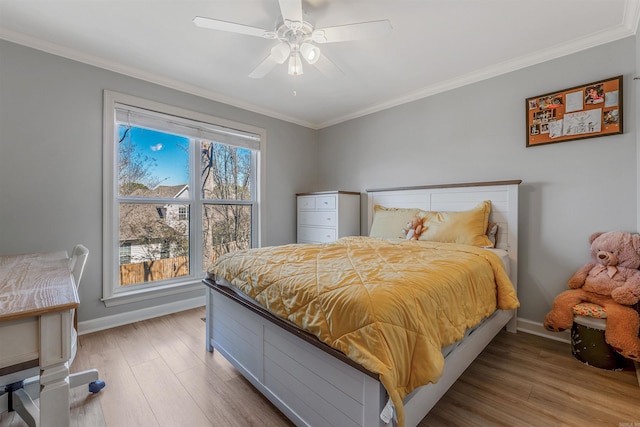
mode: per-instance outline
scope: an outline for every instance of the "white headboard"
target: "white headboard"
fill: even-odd
[[[370,230],[375,205],[400,208],[416,208],[433,211],[461,211],[471,209],[481,202],[490,199],[492,206],[490,220],[498,224],[497,247],[508,251],[510,263],[510,277],[517,290],[518,217],[518,187],[522,180],[509,181],[489,182],[409,187],[385,189],[368,189],[368,230]]]

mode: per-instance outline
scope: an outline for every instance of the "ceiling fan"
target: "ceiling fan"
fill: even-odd
[[[302,7],[302,0],[278,0],[282,16],[282,22],[273,31],[236,23],[198,16],[193,19],[194,24],[199,27],[259,37],[272,40],[276,40],[280,42],[272,47],[270,55],[265,59],[248,75],[252,78],[262,78],[278,65],[289,59],[288,68],[288,74],[295,76],[303,74],[302,57],[309,64],[313,65],[325,75],[331,77],[341,73],[337,66],[324,55],[320,51],[318,44],[359,40],[383,36],[389,33],[392,28],[389,20],[380,20],[348,24],[317,29],[311,24],[303,20]]]

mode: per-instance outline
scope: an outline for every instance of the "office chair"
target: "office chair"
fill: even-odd
[[[35,367],[10,374],[0,378],[0,384],[8,384],[0,387],[0,396],[8,392],[8,411],[15,410],[25,423],[31,427],[36,427],[39,423],[39,410],[30,396],[39,394],[39,368]],[[70,389],[87,384],[90,393],[97,393],[106,386],[105,382],[100,380],[96,369],[69,374],[68,380]],[[89,250],[83,245],[79,244],[74,247],[69,262],[69,267],[78,290],[89,253]],[[78,342],[76,314],[74,310],[71,337],[71,357],[67,364],[67,369],[76,357]],[[30,392],[25,391],[26,387]]]
[[[84,270],[89,253],[89,250],[83,245],[79,244],[74,247],[71,256],[69,260],[69,269],[71,270],[75,283],[77,289],[78,289]]]

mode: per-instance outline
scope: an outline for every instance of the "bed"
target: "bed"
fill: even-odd
[[[224,280],[225,274],[212,275],[204,281],[207,291],[206,348],[210,351],[216,350],[228,360],[261,392],[297,425],[326,426],[384,426],[395,411],[401,425],[416,426],[498,332],[504,328],[511,332],[516,330],[516,309],[493,309],[480,323],[465,331],[461,339],[447,346],[443,367],[436,382],[412,388],[399,401],[389,382],[386,371],[376,372],[366,368],[362,358],[355,362],[352,353],[326,344],[328,340],[320,334],[312,334],[300,328],[293,321],[276,316],[248,295],[234,280]],[[489,221],[497,226],[496,247],[502,258],[486,255],[487,259],[500,259],[513,287],[517,289],[518,181],[493,182],[367,190],[369,229],[373,236],[377,224],[372,221],[380,208],[434,212],[467,212],[488,201],[491,207]],[[357,252],[361,240],[370,245],[369,238],[354,237],[313,249],[334,251],[345,247],[349,253]],[[491,250],[476,248],[470,250],[455,244],[474,257],[482,256]],[[398,242],[399,245],[430,246],[431,242]],[[379,249],[376,245],[376,254],[387,249]]]

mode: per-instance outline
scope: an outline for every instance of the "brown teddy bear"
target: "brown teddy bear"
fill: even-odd
[[[640,294],[640,235],[617,231],[615,232],[597,232],[590,237],[592,261],[581,268],[569,279],[568,284],[571,289],[562,293],[555,298],[552,309],[546,316],[543,323],[547,330],[559,332],[571,327],[573,320],[573,307],[581,302],[590,302],[602,306],[607,314],[605,341],[622,355],[633,360],[640,361],[640,340],[638,336],[640,319],[637,311],[630,306],[639,302]]]
[[[421,234],[423,230],[423,219],[416,216],[410,220],[402,230],[403,234],[405,234],[406,239],[413,240],[417,240]]]

